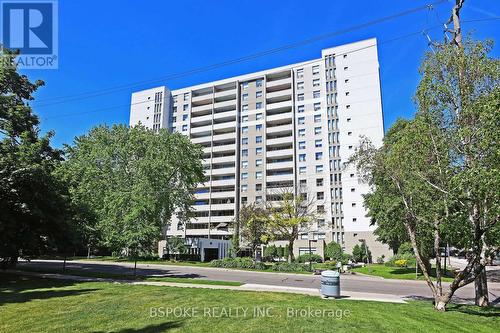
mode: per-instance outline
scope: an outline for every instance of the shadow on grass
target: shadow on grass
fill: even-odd
[[[0,306],[9,303],[23,303],[38,299],[45,299],[72,296],[85,294],[99,289],[56,290],[52,288],[62,288],[78,284],[80,282],[61,280],[43,279],[26,276],[21,276],[0,272]],[[39,289],[48,289],[46,290],[37,290]]]
[[[170,322],[167,322],[159,324],[144,326],[146,327],[136,329],[132,329],[132,328],[113,331],[111,332],[116,333],[151,333],[164,332],[171,329],[178,328],[182,326],[182,322],[180,321],[174,321]],[[105,333],[102,331],[95,331],[91,333]]]
[[[452,304],[447,309],[447,311],[454,312],[460,312],[465,314],[478,316],[485,317],[495,317],[500,318],[500,308],[493,307],[483,308],[476,306],[472,306]]]

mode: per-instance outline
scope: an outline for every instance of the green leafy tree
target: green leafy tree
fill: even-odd
[[[50,140],[54,133],[50,132],[44,136],[40,136],[39,121],[28,104],[33,98],[32,94],[43,85],[43,81],[30,82],[27,77],[18,73],[14,60],[17,53],[3,47],[0,65],[0,265],[4,267],[15,265],[19,257],[27,257],[50,251],[58,252],[71,250],[75,238],[72,227],[72,213],[65,184],[55,176],[54,172],[62,159],[60,151],[51,147]]]
[[[316,210],[316,204],[313,196],[303,192],[299,188],[298,194],[294,194],[291,189],[287,187],[279,188],[273,195],[281,200],[267,202],[267,209],[269,213],[265,218],[266,231],[264,237],[265,240],[286,240],[288,243],[288,261],[291,262],[294,260],[293,247],[295,240],[298,238],[300,230],[305,229],[314,221],[318,213]]]
[[[285,255],[285,250],[281,245],[277,247],[277,256],[279,261],[281,261],[281,260]]]
[[[264,237],[266,229],[265,218],[267,213],[264,208],[254,203],[242,206],[240,210],[238,219],[240,232],[242,240],[248,244],[251,248],[254,254],[256,250],[264,241]]]
[[[204,179],[201,161],[201,148],[191,143],[188,138],[178,133],[173,134],[164,129],[156,133],[141,126],[129,127],[116,125],[112,127],[100,126],[93,129],[86,135],[76,138],[73,146],[66,146],[67,161],[63,163],[62,175],[70,184],[70,192],[74,205],[84,207],[91,212],[90,216],[94,219],[91,224],[97,230],[104,245],[117,252],[123,252],[136,258],[140,254],[150,254],[155,247],[155,242],[159,240],[162,228],[167,225],[174,212],[182,216],[188,215],[194,187]]]
[[[267,246],[264,251],[264,256],[269,259],[272,260],[278,256],[278,254],[277,247],[274,245],[269,245],[271,246]]]
[[[333,241],[329,243],[328,243],[324,250],[324,257],[338,262],[338,261],[342,261],[343,257],[343,251],[341,246],[337,242]]]
[[[357,244],[353,247],[352,253],[352,257],[353,261],[358,262],[364,262],[369,263],[371,260],[371,252],[368,248],[363,242],[361,245]]]

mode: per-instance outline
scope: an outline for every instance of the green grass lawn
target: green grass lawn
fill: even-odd
[[[213,285],[236,286],[240,286],[244,284],[240,282],[230,281],[208,280],[192,278],[176,277],[168,277],[162,276],[154,277],[137,275],[135,278],[132,273],[127,275],[97,272],[91,272],[78,269],[66,269],[63,274],[62,269],[58,269],[31,267],[22,265],[17,267],[17,269],[25,271],[43,273],[51,273],[73,275],[87,277],[105,278],[109,279],[128,280],[151,281],[194,284]]]
[[[369,275],[377,276],[390,279],[394,279],[415,280],[415,268],[408,268],[392,267],[386,266],[382,264],[370,264],[369,266],[361,267],[352,269],[351,271]],[[443,281],[451,282],[454,279],[448,276],[447,277],[443,277]],[[424,280],[424,277],[419,269],[418,280]],[[434,271],[432,276],[435,276]],[[449,271],[446,273],[451,274]]]
[[[102,282],[88,282],[82,283],[44,279],[0,273],[0,332],[167,332],[289,332],[495,332],[500,324],[500,309],[482,309],[472,306],[451,306],[446,313],[437,313],[428,302],[412,302],[408,304],[401,304],[340,300],[324,300],[318,297],[279,293],[269,293],[130,285],[125,285]],[[151,316],[151,313],[161,314],[157,309],[163,309],[167,314],[167,308],[185,309],[185,316]],[[261,309],[260,314],[267,313],[270,317],[254,316],[254,309]],[[227,310],[227,315],[223,316],[223,308]],[[321,312],[308,312],[308,308],[317,311]]]

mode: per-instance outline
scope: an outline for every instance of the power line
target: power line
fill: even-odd
[[[47,117],[43,117],[44,120],[74,116],[94,113],[125,107],[129,107],[134,105],[138,105],[150,102],[150,100],[145,100],[138,102],[125,104],[96,109],[89,111],[74,113],[61,114]],[[341,53],[336,54],[339,56],[345,54],[349,54],[380,45],[389,43],[394,42],[419,35],[424,31],[420,30],[414,32],[403,35],[380,42],[376,45],[371,45]],[[500,20],[500,17],[493,18],[487,18],[468,20],[462,21],[462,23],[467,23],[480,22],[487,21]],[[428,28],[423,32],[428,31],[444,27],[440,24]],[[303,65],[319,61],[317,59],[306,62],[300,63]]]
[[[371,26],[424,10],[428,10],[434,6],[447,2],[447,0],[441,0],[430,4],[417,7],[391,15],[336,31],[320,35],[307,39],[283,46],[222,62],[189,70],[182,72],[173,74],[159,78],[127,84],[117,86],[99,90],[91,91],[79,94],[55,97],[48,98],[32,103],[38,107],[42,107],[85,99],[104,95],[145,84],[175,79],[215,69],[250,60],[302,46],[343,34]],[[57,100],[51,103],[43,103],[46,101],[52,101]]]

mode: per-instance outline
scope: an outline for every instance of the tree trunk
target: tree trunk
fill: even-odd
[[[65,273],[66,269],[66,263],[67,257],[65,254],[63,264],[63,273]]]
[[[288,253],[288,262],[291,263],[295,260],[293,252],[294,238],[293,240],[289,240]]]
[[[135,258],[134,263],[134,279],[136,278],[137,274],[136,275],[137,265],[137,258]]]
[[[488,307],[489,305],[489,300],[487,282],[486,270],[484,267],[483,269],[475,281],[475,303],[477,306],[484,307]]]
[[[88,259],[90,259],[91,249],[90,245],[88,245],[87,258]]]

